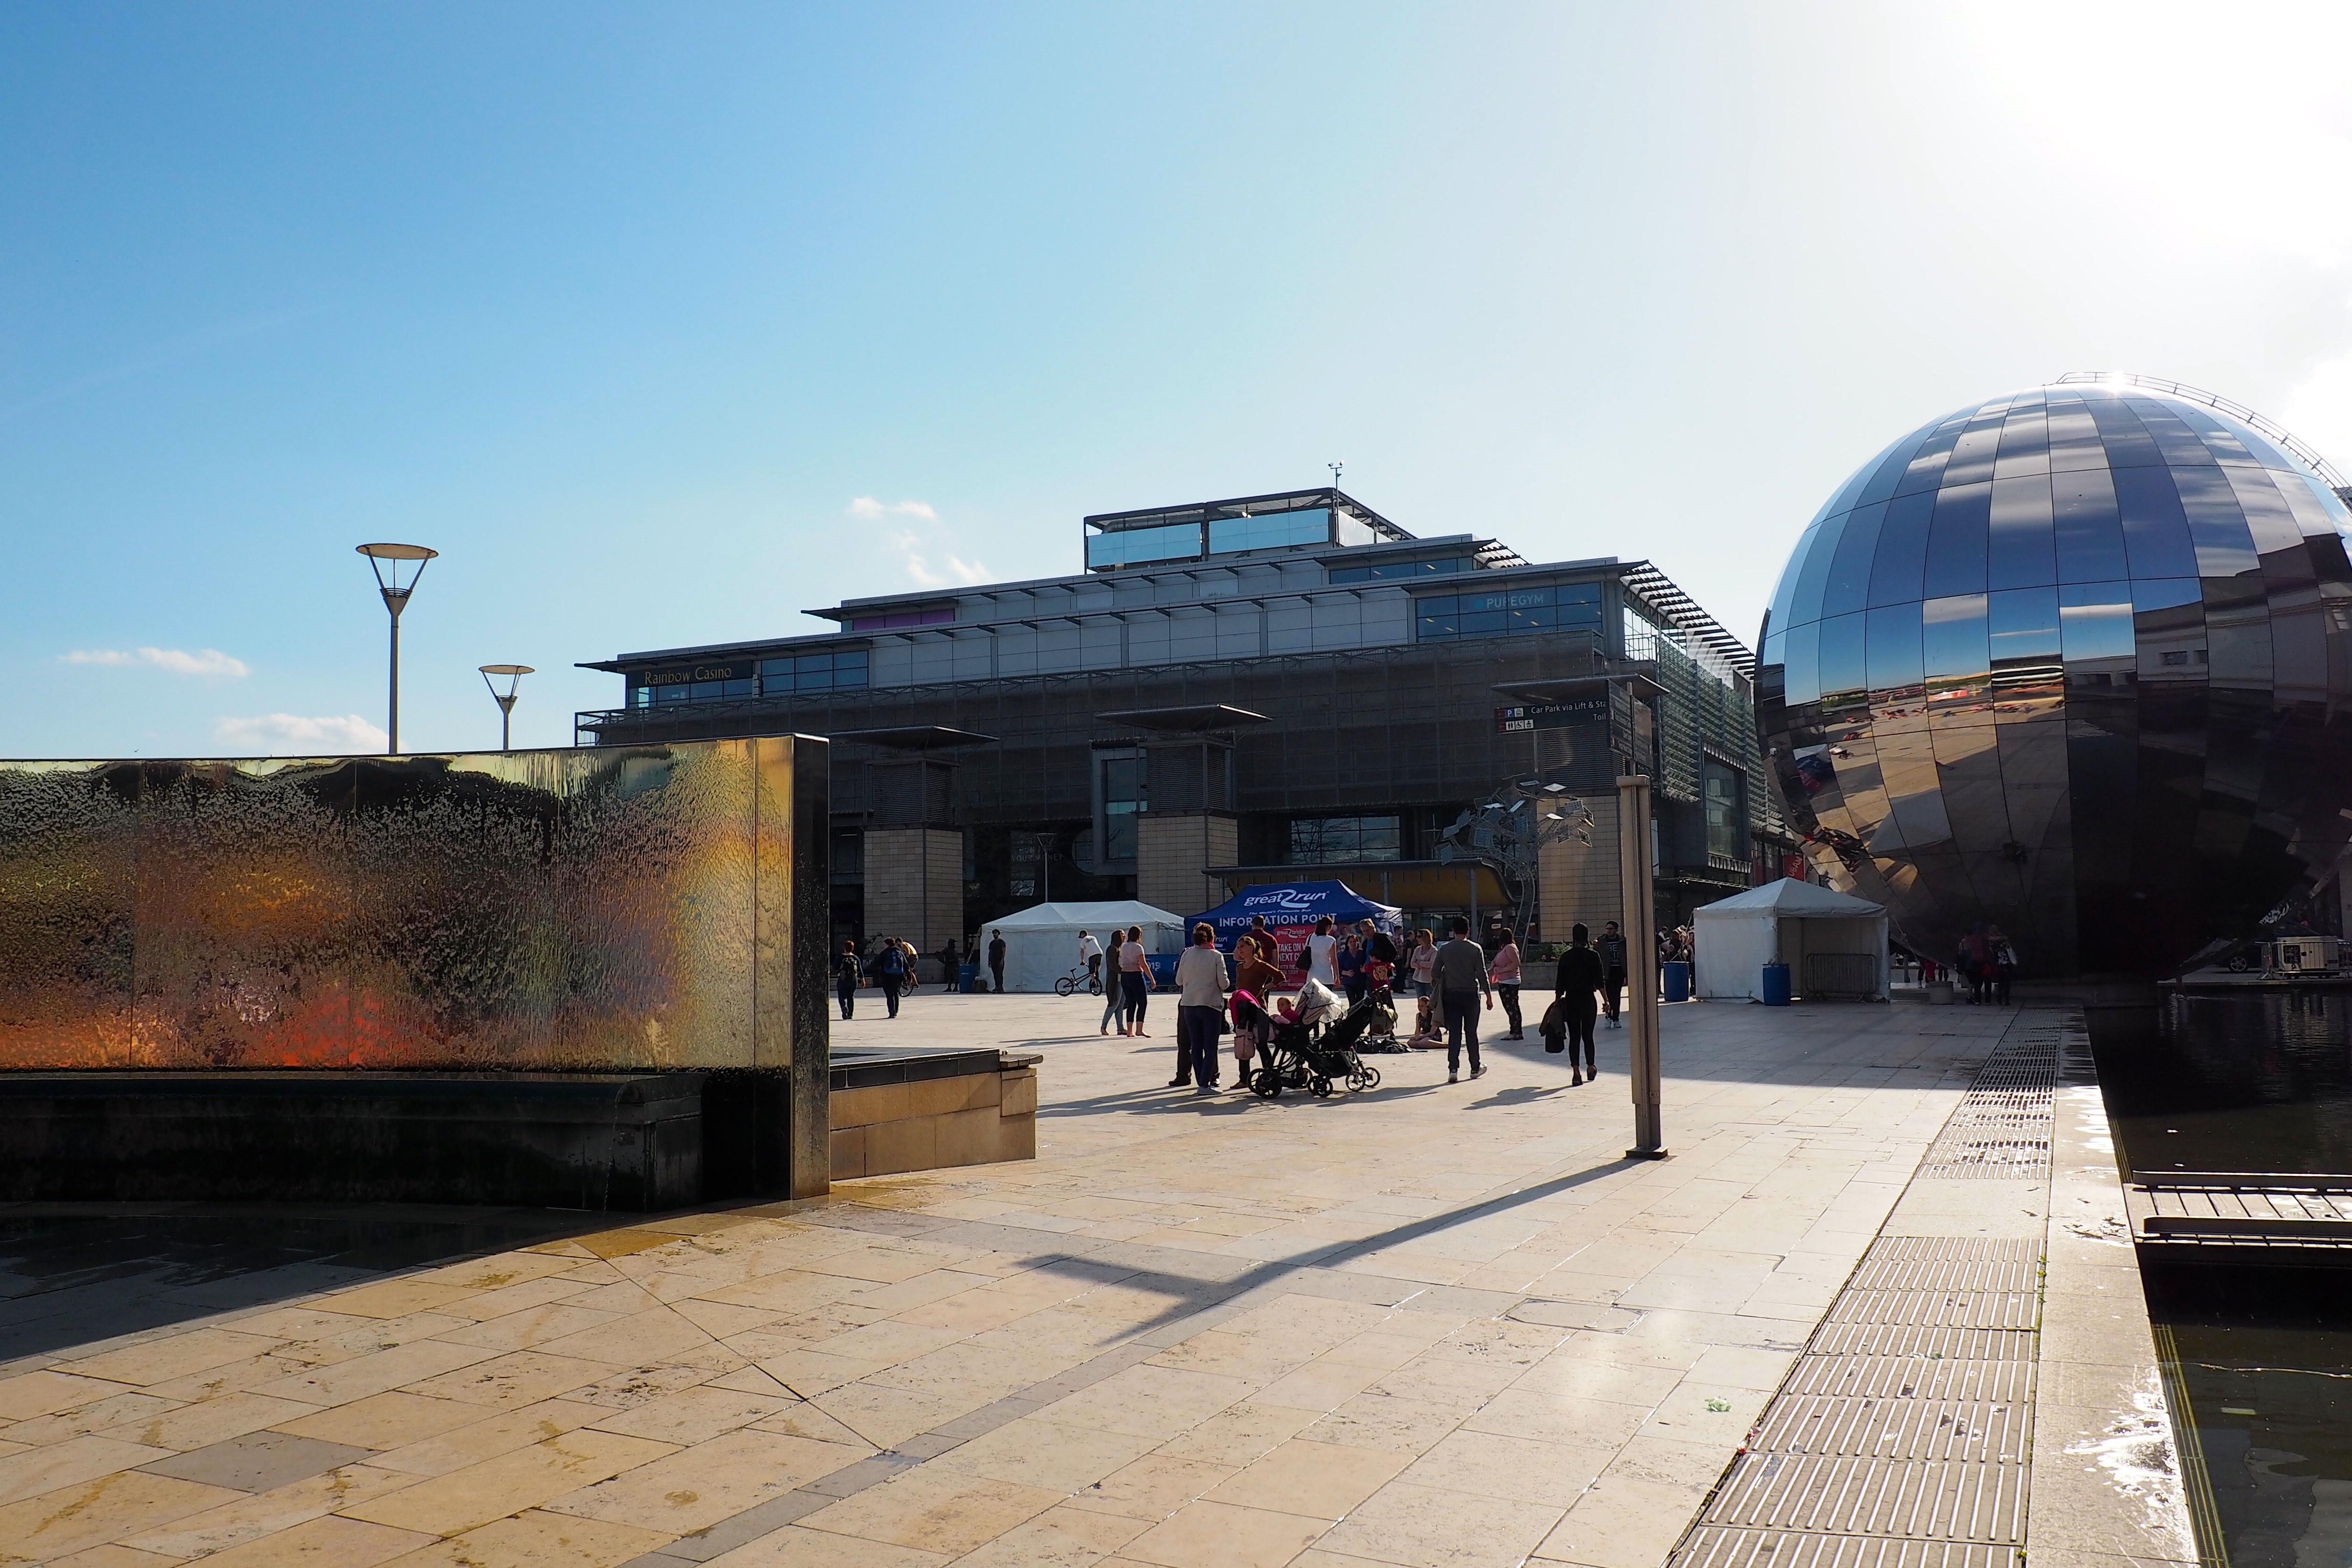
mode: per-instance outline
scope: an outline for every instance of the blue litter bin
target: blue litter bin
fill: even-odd
[[[960,967],[959,981],[959,993],[966,994],[972,994],[977,991],[980,965],[975,962],[962,963]]]
[[[1690,1000],[1691,969],[1689,963],[1675,961],[1663,964],[1664,1000],[1668,1003],[1679,1003]]]
[[[1767,1006],[1789,1006],[1791,1000],[1790,967],[1785,963],[1771,963],[1761,966],[1761,1002]]]

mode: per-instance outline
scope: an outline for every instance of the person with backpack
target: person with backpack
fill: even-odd
[[[871,963],[871,976],[884,993],[888,1017],[898,1017],[901,991],[907,979],[908,966],[906,949],[897,939],[885,936]]]
[[[855,939],[845,940],[843,952],[835,967],[836,994],[842,1018],[846,1021],[854,1016],[856,994],[863,977]]]

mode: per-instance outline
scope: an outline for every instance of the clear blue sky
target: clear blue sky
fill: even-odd
[[[382,712],[383,616],[353,544],[385,538],[439,547],[408,617],[404,740],[413,750],[494,743],[497,716],[473,667],[528,662],[518,742],[568,742],[572,710],[617,702],[618,679],[571,668],[621,650],[821,629],[801,609],[971,574],[1015,578],[1075,570],[1081,513],[1317,483],[1342,458],[1349,489],[1416,532],[1492,532],[1531,558],[1650,555],[1745,637],[1797,531],[1853,465],[1927,416],[2075,367],[2175,375],[2250,402],[2352,463],[2352,168],[2341,22],[2275,8],[1532,5],[799,6],[353,4],[19,5],[0,11],[0,755],[334,751]]]

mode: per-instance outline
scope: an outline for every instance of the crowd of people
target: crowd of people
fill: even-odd
[[[1353,1007],[1380,989],[1415,1005],[1408,1047],[1446,1050],[1449,1083],[1485,1076],[1479,1018],[1499,1008],[1508,1027],[1501,1041],[1526,1041],[1523,954],[1509,925],[1490,923],[1486,944],[1473,939],[1468,919],[1454,916],[1442,941],[1426,926],[1393,937],[1367,918],[1347,930],[1325,915],[1289,962],[1261,916],[1237,938],[1230,959],[1216,947],[1213,927],[1196,923],[1175,966],[1177,1066],[1167,1087],[1213,1094],[1222,1087],[1220,1038],[1234,1035],[1237,1081],[1246,1082],[1249,1062],[1276,1011],[1290,1016],[1312,987],[1329,994],[1331,1005]],[[1555,965],[1552,996],[1537,1026],[1547,1051],[1570,1057],[1572,1087],[1596,1079],[1596,1030],[1622,1027],[1622,1003],[1629,973],[1626,937],[1612,920],[1595,936],[1579,922]],[[1152,1038],[1146,1026],[1155,981],[1139,925],[1104,933],[1079,932],[1077,964],[1106,997],[1097,1034],[1133,1039]],[[852,1018],[860,985],[880,988],[890,1017],[916,984],[917,952],[911,942],[887,935],[872,939],[862,956],[856,942],[845,942],[835,972],[841,1015]],[[2004,1001],[2014,954],[1996,928],[1979,928],[1963,948],[1962,971],[1986,976],[1978,993],[1997,984]],[[1686,925],[1655,933],[1659,965],[1692,957],[1692,931]],[[995,990],[1004,990],[1005,940],[992,930],[984,951]],[[937,954],[950,991],[959,987],[960,954],[952,939]],[[1255,1023],[1244,1027],[1242,1001]]]

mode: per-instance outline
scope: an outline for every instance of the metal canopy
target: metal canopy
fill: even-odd
[[[909,752],[945,750],[973,745],[995,743],[999,738],[940,725],[878,728],[834,731],[826,738],[836,742],[850,742]]]
[[[1266,715],[1224,704],[1198,705],[1100,712],[1096,717],[1101,721],[1166,732],[1202,732],[1269,722]]]

